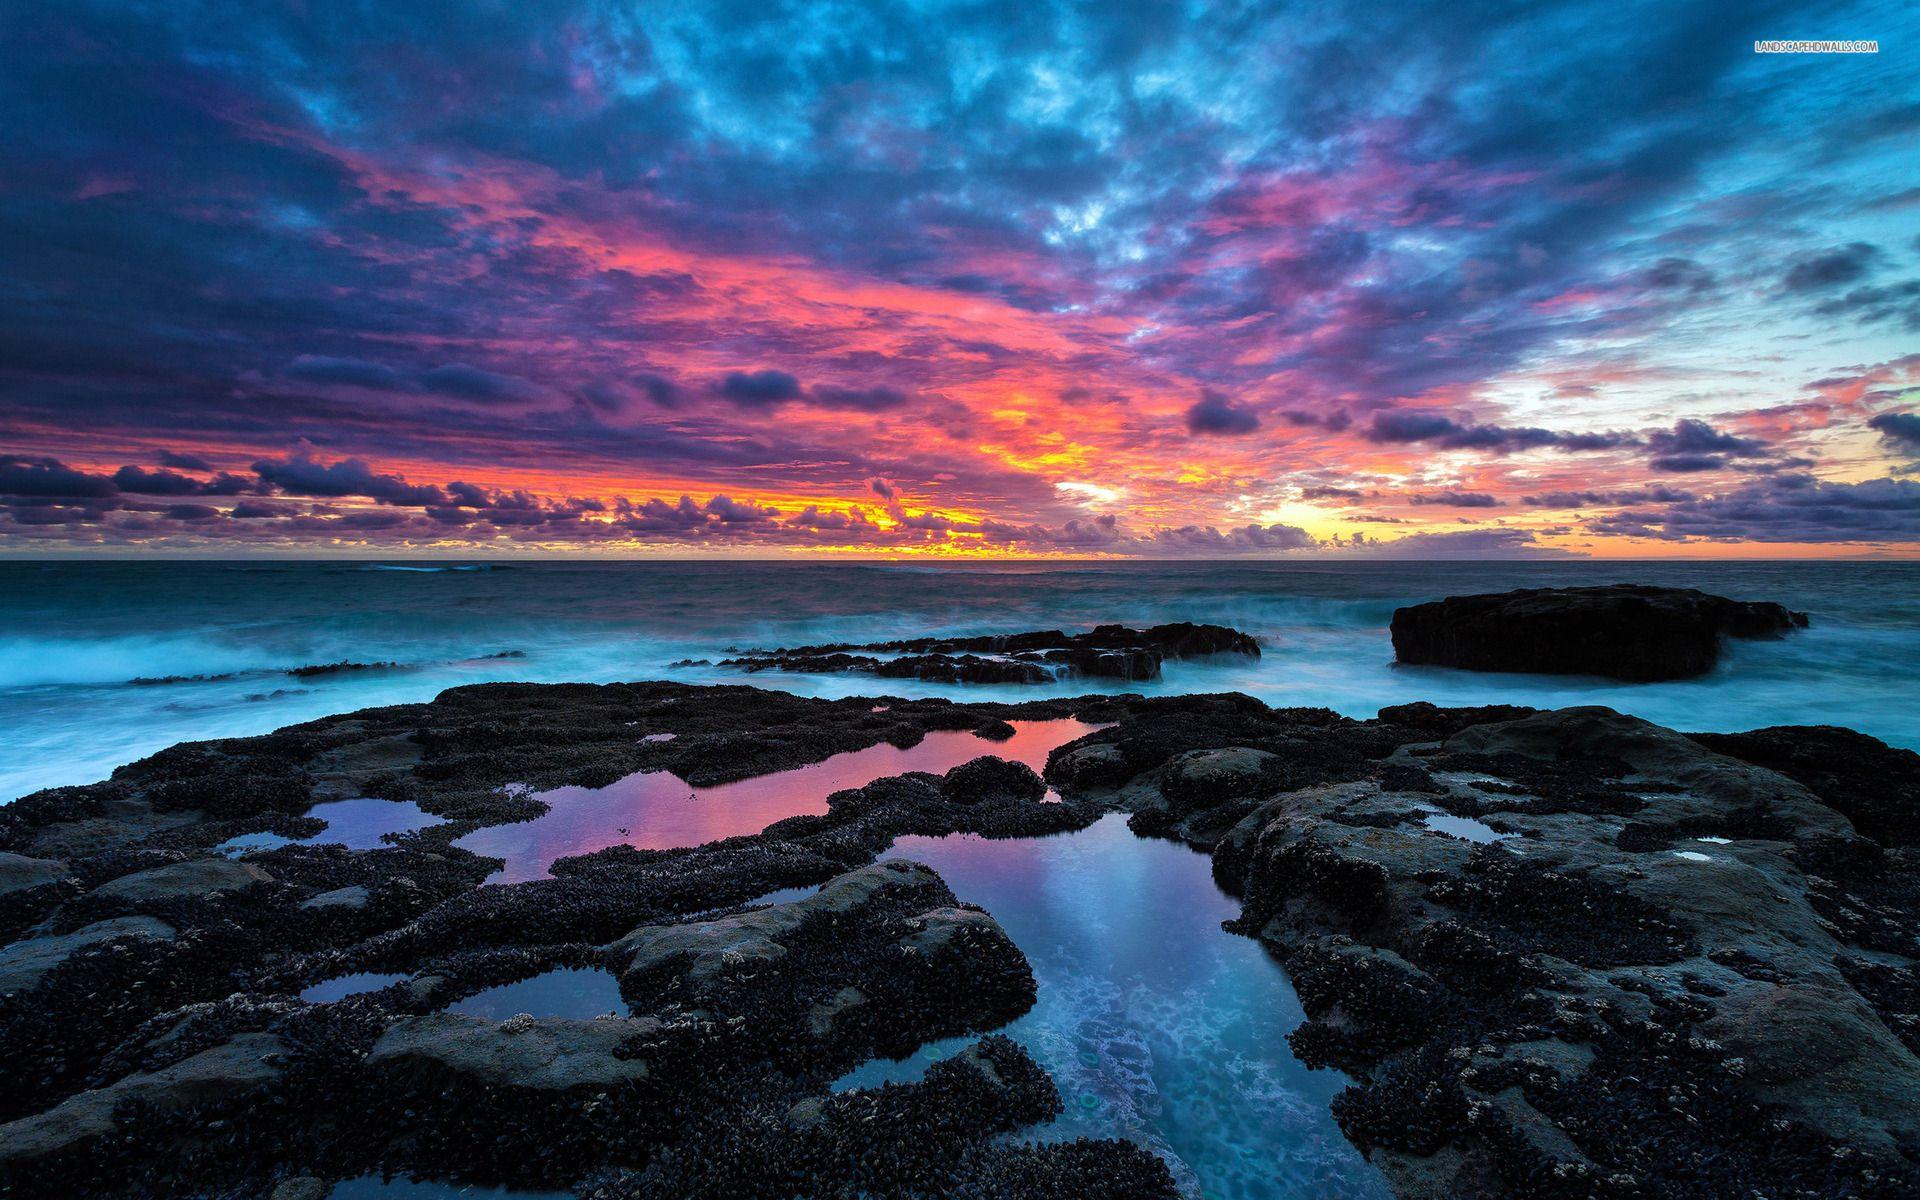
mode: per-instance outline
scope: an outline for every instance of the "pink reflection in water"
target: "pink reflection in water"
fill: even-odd
[[[984,754],[1021,762],[1040,772],[1051,750],[1100,727],[1072,719],[1013,722],[1014,737],[997,743],[966,731],[935,731],[907,750],[886,743],[834,756],[809,766],[707,788],[695,788],[668,771],[635,773],[604,788],[565,787],[535,794],[551,808],[536,820],[485,828],[458,839],[454,845],[507,862],[487,883],[511,883],[546,877],[554,860],[624,844],[647,850],[692,846],[723,838],[755,833],[788,816],[826,814],[829,794],[914,770],[938,774]]]

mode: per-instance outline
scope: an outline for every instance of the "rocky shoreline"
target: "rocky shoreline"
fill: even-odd
[[[1133,829],[1211,852],[1217,880],[1244,903],[1235,929],[1268,945],[1290,974],[1311,1019],[1291,1036],[1300,1057],[1350,1075],[1335,1116],[1402,1196],[1899,1196],[1920,1188],[1919,757],[1842,729],[1784,729],[1691,737],[1603,710],[1389,708],[1368,722],[1226,696],[1104,696],[1004,704],[873,698],[819,701],[754,688],[647,685],[483,685],[246,738],[176,746],[87,787],[49,789],[0,809],[0,1064],[0,1195],[324,1196],[334,1180],[387,1171],[606,1196],[1171,1196],[1166,1166],[1126,1141],[1022,1142],[1019,1132],[1059,1111],[1058,1091],[1022,1048],[990,1032],[1033,1004],[1033,978],[1017,945],[927,867],[879,858],[902,833],[1042,836],[1127,810]],[[531,792],[665,769],[696,785],[741,779],[951,729],[1005,739],[1017,721],[1073,717],[1103,726],[1054,752],[1044,776],[1001,759],[877,780],[755,834],[677,850],[610,849],[554,863],[551,879],[482,887],[494,864],[452,844],[475,828],[539,815]],[[492,1020],[443,1011],[461,997],[558,967],[602,969],[617,978],[626,1016]],[[216,848],[238,835],[314,833],[313,802],[369,795],[410,802],[445,820],[373,851],[294,843],[230,859]],[[910,1084],[833,1094],[827,1084],[857,1063],[953,1035],[980,1035],[975,1047]],[[401,977],[327,1004],[300,1000],[302,989],[354,972]],[[763,904],[776,889],[817,887],[810,896]]]
[[[859,644],[843,643],[743,652],[717,665],[753,673],[768,670],[805,674],[868,673],[880,678],[910,678],[943,683],[1033,684],[1083,678],[1144,682],[1159,679],[1163,661],[1230,653],[1258,659],[1260,647],[1250,635],[1224,626],[1178,622],[1137,630],[1119,625],[1101,625],[1086,633],[1070,635],[1058,630],[953,638],[930,637]]]

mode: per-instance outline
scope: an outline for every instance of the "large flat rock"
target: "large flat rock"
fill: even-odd
[[[0,1126],[0,1178],[8,1169],[76,1150],[95,1140],[110,1137],[116,1132],[116,1109],[131,1102],[164,1113],[176,1113],[202,1105],[236,1102],[248,1093],[275,1083],[283,1076],[279,1060],[289,1051],[282,1039],[267,1033],[245,1034],[158,1071],[128,1076],[104,1088],[81,1092],[49,1110]]]
[[[627,1040],[657,1029],[660,1023],[652,1019],[599,1018],[590,1020],[516,1019],[498,1023],[474,1016],[438,1013],[405,1019],[388,1028],[366,1059],[367,1068],[377,1071],[437,1070],[483,1085],[551,1092],[606,1088],[647,1079],[648,1069],[643,1059],[617,1057],[615,1051]]]
[[[66,934],[41,936],[20,940],[0,949],[0,996],[33,988],[49,972],[85,948],[119,938],[134,938],[170,941],[175,937],[176,929],[163,921],[147,916],[130,916],[96,922]]]
[[[111,880],[94,889],[91,897],[113,899],[135,904],[153,901],[187,897],[203,897],[216,892],[236,891],[271,881],[272,875],[254,864],[221,858],[206,858],[156,867]]]
[[[57,882],[67,877],[69,866],[64,860],[36,858],[8,852],[0,852],[0,897]]]
[[[1500,672],[1598,675],[1632,681],[1679,679],[1705,674],[1718,663],[1722,639],[1778,637],[1807,624],[1807,617],[1774,603],[1736,601],[1695,590],[1621,584],[1608,586],[1530,589],[1453,597],[1397,609],[1392,620],[1392,638],[1398,662]]]
[[[889,860],[834,877],[809,897],[718,919],[639,927],[609,947],[627,960],[626,974],[643,975],[671,966],[683,968],[689,981],[697,987],[714,981],[730,970],[750,970],[784,958],[787,943],[806,922],[854,916],[869,905],[883,888],[924,900],[929,907],[942,907],[950,894],[937,874],[923,865],[904,860]]]

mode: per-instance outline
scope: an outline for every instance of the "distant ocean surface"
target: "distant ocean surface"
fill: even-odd
[[[1845,724],[1905,747],[1920,744],[1920,563],[1116,563],[956,565],[732,562],[441,564],[0,561],[0,802],[46,786],[93,782],[117,766],[182,740],[244,735],[359,707],[427,700],[446,687],[496,680],[745,682],[809,694],[963,694],[953,687],[856,675],[818,677],[671,666],[676,660],[724,657],[728,648],[885,639],[935,632],[978,633],[1191,620],[1233,625],[1261,638],[1261,660],[1169,664],[1162,681],[1106,688],[1155,692],[1243,691],[1276,705],[1321,705],[1361,718],[1385,705],[1420,699],[1442,704],[1603,704],[1686,730],[1734,730],[1773,724]],[[1738,598],[1775,600],[1812,613],[1812,629],[1781,642],[1734,643],[1716,673],[1700,680],[1652,685],[1394,667],[1387,627],[1394,607],[1450,594],[1619,580],[1696,587]],[[1053,686],[965,688],[967,696],[1011,700],[1103,690],[1091,680]],[[392,669],[294,677],[291,668],[344,661],[397,663]],[[132,682],[178,676],[218,677],[161,684]]]

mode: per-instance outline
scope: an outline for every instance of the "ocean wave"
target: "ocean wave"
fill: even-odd
[[[110,638],[0,637],[0,689],[43,686],[120,684],[135,679],[243,674],[274,669],[277,665],[263,647],[238,647],[195,636],[131,635]]]
[[[133,636],[99,639],[57,638],[0,638],[0,690],[38,687],[121,685],[147,687],[212,683],[277,676],[305,679],[334,676],[352,677],[420,670],[435,667],[482,669],[493,663],[527,658],[525,650],[478,652],[438,658],[401,661],[390,658],[291,654],[283,649],[226,645],[201,636]]]
[[[510,565],[489,563],[429,565],[388,564],[383,563],[355,564],[354,570],[382,572],[432,573],[481,572],[512,569]]]

